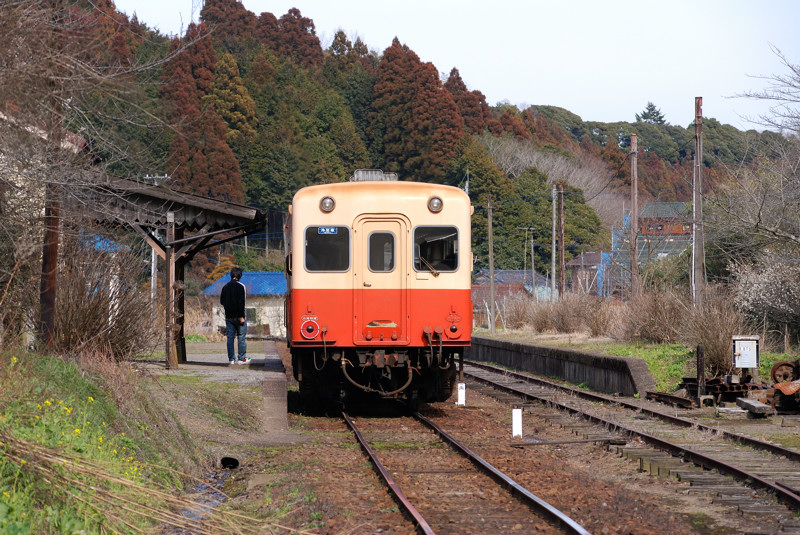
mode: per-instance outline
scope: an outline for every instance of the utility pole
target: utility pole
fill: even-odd
[[[641,284],[638,260],[638,236],[639,232],[638,211],[638,142],[636,133],[630,136],[631,151],[630,149],[631,161],[631,204],[632,202],[630,225],[630,266],[631,288],[631,299],[637,299],[641,294]]]
[[[523,242],[524,246],[523,255],[523,278],[525,283],[527,279],[526,271],[527,273],[527,232],[530,231],[531,233],[531,260],[532,282],[532,287],[536,286],[535,285],[535,275],[534,252],[534,237],[533,233],[534,229],[533,227],[517,227],[518,230],[524,230],[526,233],[525,238]]]
[[[40,282],[40,313],[38,329],[39,342],[48,348],[52,348],[55,329],[55,310],[61,215],[61,190],[56,184],[57,180],[48,179],[45,188],[44,232],[42,254],[42,266]],[[64,137],[63,112],[60,101],[63,94],[63,86],[55,62],[51,62],[49,83],[50,87],[52,112],[48,118],[47,133],[47,140],[50,150],[47,151],[47,162],[51,173],[61,172],[61,158],[62,142]],[[52,28],[50,36],[50,48],[55,58],[63,50],[63,44],[55,28],[60,24],[56,20],[63,12],[64,7],[62,1],[57,1],[51,10]]]
[[[551,302],[555,302],[556,298],[556,282],[555,278],[556,274],[556,222],[557,218],[556,197],[556,187],[553,185],[552,196],[552,221],[551,244],[551,270],[550,274],[551,290]]]
[[[703,304],[705,286],[704,281],[705,272],[704,267],[705,260],[704,255],[704,246],[702,200],[702,161],[703,157],[702,134],[702,97],[695,97],[695,154],[693,180],[693,218],[692,261],[692,295],[695,308],[702,308]]]
[[[492,206],[491,199],[491,195],[489,195],[487,202],[488,232],[489,261],[490,279],[490,315],[489,322],[491,335],[495,335],[495,292],[494,261],[493,238]]]
[[[564,228],[565,224],[564,217],[564,197],[563,184],[559,183],[557,187],[558,193],[558,236],[557,240],[558,244],[558,287],[560,296],[564,295],[566,285],[565,282],[565,233]]]

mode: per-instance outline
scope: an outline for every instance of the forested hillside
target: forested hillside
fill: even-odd
[[[282,214],[298,188],[311,184],[346,180],[356,168],[377,168],[398,173],[400,179],[439,182],[467,188],[476,208],[474,248],[481,268],[486,259],[485,205],[490,194],[495,207],[497,268],[522,269],[525,238],[531,228],[536,242],[537,268],[549,265],[550,194],[554,183],[566,183],[567,259],[581,252],[610,247],[609,228],[620,223],[630,181],[629,139],[632,133],[639,135],[639,184],[643,200],[684,201],[691,198],[694,125],[671,125],[652,102],[630,122],[590,123],[562,108],[538,104],[522,110],[507,103],[489,104],[479,89],[471,89],[455,66],[435,66],[404,45],[400,35],[382,52],[339,31],[328,48],[323,49],[312,21],[295,8],[284,14],[252,13],[236,0],[206,0],[198,24],[190,24],[185,35],[171,40],[116,11],[111,0],[106,0],[90,31],[106,36],[105,63],[116,65],[156,64],[158,68],[135,73],[139,93],[129,115],[148,120],[106,121],[99,111],[90,118],[94,128],[89,132],[79,124],[86,117],[72,117],[74,127],[89,137],[96,154],[113,172],[129,176],[166,175],[173,187],[228,201],[242,202]],[[754,146],[768,142],[773,133],[743,132],[710,118],[704,122],[704,172],[709,189],[727,178],[727,169],[748,162]],[[97,95],[99,109],[121,105]],[[124,157],[108,147],[126,146]],[[438,73],[451,69],[443,81]]]

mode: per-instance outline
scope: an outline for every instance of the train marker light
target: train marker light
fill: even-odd
[[[441,198],[437,196],[433,196],[428,201],[428,207],[430,211],[434,213],[438,213],[442,210],[443,206],[443,202]]]
[[[320,204],[320,208],[323,212],[328,213],[332,211],[335,207],[335,202],[333,198],[329,196],[326,196],[321,199]]]

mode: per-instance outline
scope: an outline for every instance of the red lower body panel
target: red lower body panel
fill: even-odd
[[[326,345],[342,347],[423,347],[431,344],[451,346],[469,345],[472,325],[472,303],[469,289],[417,290],[389,290],[368,288],[361,290],[308,289],[293,289],[289,297],[287,336],[292,346],[318,346]]]

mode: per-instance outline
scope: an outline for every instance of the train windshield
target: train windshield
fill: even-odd
[[[349,270],[350,248],[350,237],[349,228],[345,226],[312,226],[305,229],[305,269],[310,272],[343,272]]]
[[[458,233],[456,227],[450,226],[419,226],[414,229],[414,270],[435,273],[456,271],[458,267]]]

